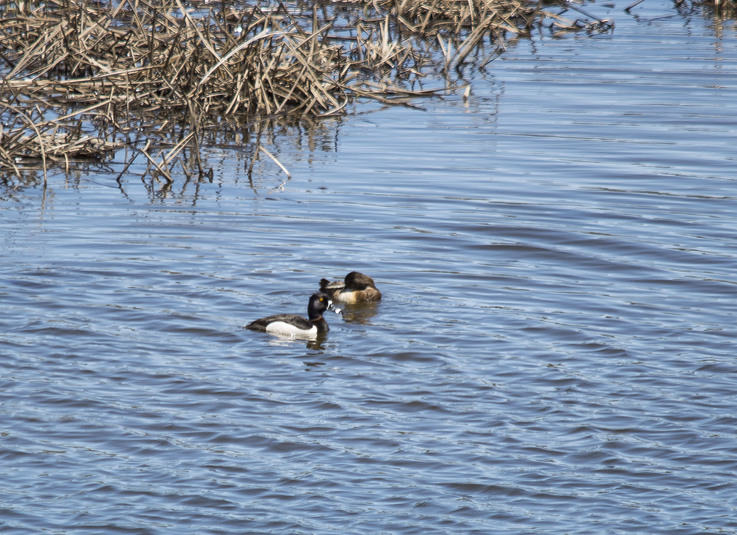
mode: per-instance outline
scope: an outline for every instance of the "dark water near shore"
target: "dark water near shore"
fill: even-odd
[[[179,177],[169,193],[130,174],[116,184],[117,163],[106,173],[50,176],[47,190],[31,186],[0,189],[0,301],[5,309],[0,317],[0,532],[5,533],[495,533],[737,533],[737,41],[736,24],[676,13],[669,3],[645,1],[627,15],[624,2],[587,8],[617,23],[613,35],[520,41],[473,79],[471,97],[418,102],[428,111],[391,108],[277,136],[269,147],[292,173],[291,180],[265,158],[248,181],[237,140],[207,149],[215,180],[197,185]],[[251,319],[282,311],[303,313],[320,277],[340,277],[354,268],[372,275],[386,297],[380,304],[328,317],[332,332],[320,343],[281,340],[241,329]]]

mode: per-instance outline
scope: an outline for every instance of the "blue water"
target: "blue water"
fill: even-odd
[[[290,179],[268,158],[260,158],[249,181],[247,159],[237,137],[205,148],[215,180],[195,183],[178,174],[170,191],[135,166],[117,183],[125,157],[97,171],[49,175],[49,184],[8,182],[0,188],[0,300],[5,308],[0,318],[0,532],[5,533],[629,533],[737,533],[737,360],[737,243],[734,238],[737,209],[737,42],[734,22],[676,12],[670,3],[647,0],[626,14],[627,3],[595,4],[586,9],[616,21],[612,34],[519,40],[483,72],[465,71],[471,94],[417,102],[427,110],[359,105],[351,115],[310,127],[283,128],[265,143],[291,173]],[[381,303],[327,316],[331,333],[316,342],[290,341],[242,329],[252,319],[280,312],[306,313],[306,302],[322,277],[339,278],[355,268],[373,276],[385,296]]]

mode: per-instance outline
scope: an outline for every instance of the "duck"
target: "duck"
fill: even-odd
[[[340,313],[333,305],[328,295],[324,293],[315,293],[308,300],[308,319],[295,314],[278,314],[266,317],[253,321],[246,326],[247,329],[295,338],[314,339],[329,332],[329,326],[322,314],[328,309]]]
[[[330,281],[323,278],[320,282],[320,291],[329,296],[332,301],[345,304],[352,304],[379,301],[382,297],[382,293],[376,288],[373,278],[359,272],[353,271],[346,275],[344,281]]]

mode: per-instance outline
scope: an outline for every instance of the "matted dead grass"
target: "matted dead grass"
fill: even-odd
[[[549,31],[606,31],[612,28],[609,21],[598,20],[571,4],[519,0],[376,0],[297,2],[184,2],[180,0],[126,0],[89,2],[84,0],[29,0],[10,2],[1,0],[0,11],[0,168],[20,176],[21,168],[34,165],[43,169],[81,158],[104,158],[121,147],[130,129],[161,128],[162,123],[178,124],[180,138],[164,152],[151,156],[151,139],[141,150],[154,170],[170,181],[169,165],[185,149],[191,150],[197,173],[205,175],[198,157],[201,132],[235,116],[241,122],[265,118],[312,119],[343,114],[352,100],[364,97],[386,103],[409,105],[414,98],[437,94],[443,86],[425,89],[422,84],[428,75],[446,75],[462,67],[471,57],[482,67],[499,54],[510,36],[525,35],[544,25]]]

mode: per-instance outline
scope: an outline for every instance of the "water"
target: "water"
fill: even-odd
[[[179,176],[170,192],[130,172],[117,184],[121,163],[95,173],[50,176],[48,189],[28,184],[0,189],[2,217],[0,376],[0,525],[3,533],[495,533],[728,533],[737,531],[737,444],[735,431],[737,252],[735,243],[737,42],[734,23],[675,13],[670,4],[646,1],[627,15],[622,4],[589,7],[617,23],[613,35],[518,41],[484,73],[473,73],[468,103],[459,95],[421,103],[428,111],[398,108],[362,113],[310,129],[282,132],[268,146],[294,175],[290,179],[264,158],[249,182],[237,139],[207,149],[215,181],[196,185]],[[328,316],[331,332],[321,342],[287,341],[242,329],[251,319],[279,312],[306,313],[307,299],[322,277],[339,278],[354,268],[374,276],[385,297],[380,304]]]

